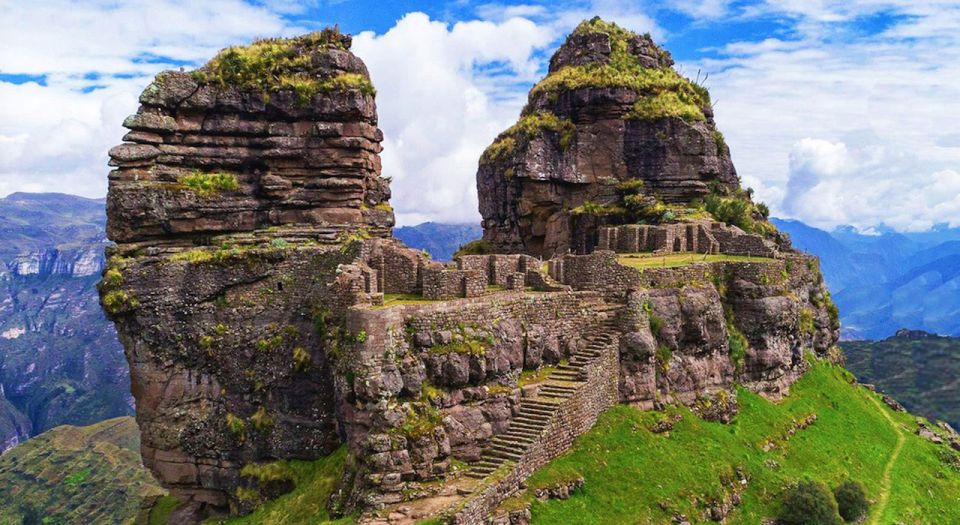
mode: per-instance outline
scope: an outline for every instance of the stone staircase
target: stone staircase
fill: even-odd
[[[584,334],[583,338],[586,343],[581,349],[571,356],[568,363],[562,364],[550,374],[541,386],[536,397],[522,399],[519,412],[514,418],[506,432],[494,437],[482,454],[480,461],[472,465],[465,475],[477,479],[484,479],[506,463],[518,461],[532,444],[540,438],[556,412],[577,390],[585,384],[586,376],[585,367],[600,357],[605,348],[614,342],[614,336],[610,334],[616,331],[616,316],[621,305],[602,305],[596,311],[606,316],[602,322]]]

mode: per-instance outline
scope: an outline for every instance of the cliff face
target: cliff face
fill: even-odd
[[[340,264],[354,260],[360,239],[388,235],[393,222],[387,183],[380,176],[380,139],[373,93],[364,64],[349,52],[350,37],[328,30],[294,39],[259,41],[247,47],[226,49],[202,69],[189,73],[163,72],[142,94],[140,111],[126,121],[128,142],[113,148],[108,203],[108,234],[117,244],[100,287],[102,304],[115,322],[130,364],[144,461],[162,483],[196,510],[249,505],[238,488],[240,467],[249,462],[290,458],[316,458],[331,452],[340,441],[334,414],[333,380],[325,347],[314,325],[341,311],[350,292],[336,286]]]
[[[364,227],[372,235],[388,235],[394,217],[388,205],[389,187],[379,176],[381,133],[378,128],[373,92],[364,64],[349,52],[350,37],[327,34],[286,42],[262,41],[248,48],[226,49],[205,67],[193,72],[162,72],[141,96],[141,109],[123,123],[130,129],[122,144],[111,149],[111,164],[118,167],[110,175],[107,234],[115,242],[155,245],[162,243],[190,244],[203,237],[254,232],[272,227],[298,224],[297,231],[287,235],[319,236],[333,242],[341,231]]]
[[[642,181],[648,194],[667,204],[683,204],[706,197],[711,190],[737,187],[739,182],[726,145],[715,126],[707,91],[673,71],[671,56],[646,36],[637,35],[597,19],[582,23],[551,58],[548,76],[533,88],[518,123],[498,137],[481,158],[477,181],[485,239],[502,251],[549,256],[573,251],[590,251],[597,220],[578,213],[578,208],[610,205],[617,201],[617,184],[632,180]]]

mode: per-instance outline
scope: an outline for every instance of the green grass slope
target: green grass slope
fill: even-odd
[[[945,459],[951,457],[960,466],[960,457],[945,446],[937,446],[915,435],[916,421],[912,415],[890,411],[873,392],[852,383],[852,375],[842,368],[817,362],[779,405],[743,389],[737,393],[741,411],[730,425],[703,421],[686,408],[674,407],[662,412],[647,412],[623,405],[608,410],[592,430],[579,438],[572,449],[532,476],[526,493],[505,503],[505,508],[531,503],[534,525],[667,524],[680,513],[693,523],[706,523],[705,513],[711,504],[738,490],[742,501],[727,517],[727,524],[758,524],[776,516],[784,489],[802,478],[822,481],[832,488],[847,478],[864,483],[871,506],[865,524],[902,524],[960,523],[960,471]],[[257,524],[280,525],[303,523],[355,523],[349,518],[332,522],[324,507],[342,472],[345,448],[327,458],[313,462],[289,462],[295,473],[296,490],[265,505],[253,514],[224,522],[233,525]],[[537,501],[533,492],[583,476],[586,485],[567,500]],[[668,432],[654,433],[651,428],[664,421],[679,419]],[[798,424],[813,415],[817,420],[804,428]],[[741,487],[738,470],[749,481]]]
[[[100,524],[128,523],[137,515],[142,498],[164,493],[142,466],[139,451],[139,431],[132,417],[120,417],[85,427],[60,426],[31,439],[0,456],[0,525],[18,525],[22,523],[67,524],[93,523]]]
[[[848,478],[862,482],[872,503],[867,523],[960,523],[960,473],[940,457],[948,451],[914,435],[915,419],[907,414],[893,412],[877,401],[877,394],[849,383],[851,375],[841,368],[819,363],[793,387],[791,395],[778,405],[742,389],[737,396],[742,410],[732,423],[727,425],[702,421],[685,408],[672,408],[666,412],[644,412],[628,406],[617,406],[604,414],[595,428],[577,440],[574,448],[531,477],[527,494],[521,497],[532,501],[533,524],[622,524],[669,523],[674,515],[683,514],[693,523],[702,522],[710,502],[720,500],[738,484],[737,468],[748,478],[740,506],[731,512],[726,523],[761,524],[763,519],[776,516],[783,491],[791,482],[806,478],[823,481],[831,488]],[[535,501],[532,492],[582,475],[586,486],[568,500]],[[671,417],[682,416],[670,432],[655,434],[650,429],[658,422]],[[817,420],[806,428],[788,432],[813,413]],[[776,446],[764,453],[770,442]]]
[[[347,453],[346,446],[341,446],[337,451],[322,459],[314,461],[290,461],[286,463],[292,472],[295,487],[293,491],[265,504],[249,515],[228,520],[209,520],[209,524],[250,525],[343,524],[355,523],[356,519],[348,518],[333,521],[327,511],[326,507],[330,497],[341,477]]]

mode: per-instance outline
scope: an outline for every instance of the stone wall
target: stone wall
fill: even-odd
[[[721,246],[711,234],[706,223],[678,223],[659,225],[629,225],[602,227],[598,229],[598,241],[595,250],[609,250],[621,253],[653,252],[660,253],[676,253],[687,252],[712,254],[721,252]]]
[[[488,280],[484,272],[480,270],[460,270],[438,263],[429,263],[422,267],[422,294],[425,299],[437,300],[479,296],[486,292]]]
[[[616,253],[609,251],[596,251],[588,255],[568,255],[548,261],[548,273],[551,278],[565,285],[569,285],[578,290],[596,290],[618,295],[623,295],[630,289],[641,286],[640,272],[619,264]]]
[[[529,293],[503,292],[474,298],[382,308],[357,307],[350,309],[345,326],[350,344],[344,347],[343,367],[336,381],[342,402],[339,409],[352,454],[357,460],[357,479],[353,488],[353,505],[364,507],[401,502],[405,494],[422,493],[424,482],[446,474],[451,457],[467,462],[478,459],[481,450],[492,437],[507,429],[520,397],[515,383],[521,371],[559,362],[580,342],[579,335],[599,321],[596,306],[601,304],[599,295],[591,292]],[[432,421],[427,431],[410,423],[423,422],[425,417]],[[363,332],[362,343],[354,336]]]
[[[368,266],[377,270],[380,279],[378,289],[384,293],[395,294],[416,294],[421,293],[423,285],[422,276],[422,269],[429,261],[428,257],[421,252],[408,248],[399,241],[390,239],[386,239],[373,242],[365,242],[362,257]]]
[[[776,257],[779,253],[776,245],[760,236],[746,233],[737,227],[710,221],[656,225],[626,225],[602,227],[598,229],[598,239],[596,250],[607,250],[623,253],[651,252],[656,253],[688,253],[721,254],[767,257]]]
[[[516,493],[524,481],[537,470],[570,448],[576,438],[591,429],[602,412],[620,401],[617,389],[619,371],[617,346],[616,342],[610,347],[606,348],[601,358],[586,368],[586,382],[558,409],[553,418],[541,434],[539,439],[530,444],[523,455],[515,464],[507,463],[508,470],[503,476],[497,475],[493,476],[462,504],[458,507],[451,520],[452,523],[463,525],[477,525],[484,524],[495,508],[503,501]]]

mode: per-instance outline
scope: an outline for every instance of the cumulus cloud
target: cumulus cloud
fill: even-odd
[[[956,139],[960,91],[955,79],[960,77],[960,37],[938,21],[955,19],[960,11],[957,6],[932,8],[933,2],[864,2],[853,4],[826,1],[815,3],[767,2],[766,6],[802,18],[802,27],[827,26],[885,9],[889,27],[873,34],[824,39],[818,36],[832,31],[816,31],[794,38],[732,43],[722,49],[723,58],[696,65],[711,72],[710,83],[719,126],[727,136],[740,175],[778,215],[797,218],[828,228],[846,223],[866,228],[884,223],[897,228],[917,230],[939,222],[958,223],[960,211],[934,193],[960,169],[960,152]]]
[[[497,134],[516,120],[530,86],[543,74],[550,51],[582,19],[599,15],[668,43],[670,35],[649,14],[669,9],[690,15],[697,25],[756,19],[772,25],[769,38],[715,43],[706,59],[681,65],[685,71],[708,71],[716,114],[743,180],[781,216],[798,218],[825,227],[849,223],[864,229],[883,223],[902,229],[921,229],[937,222],[956,223],[960,216],[955,200],[960,164],[960,105],[960,33],[960,8],[954,0],[759,0],[751,5],[727,0],[681,0],[657,11],[645,11],[641,3],[624,0],[569,0],[559,3],[534,0],[520,4],[487,3],[475,8],[473,20],[447,23],[417,12],[406,15],[384,34],[358,34],[354,49],[367,63],[379,92],[380,126],[385,130],[384,175],[393,177],[394,201],[402,225],[425,221],[473,222],[478,219],[474,179],[478,156]],[[43,0],[15,6],[0,1],[0,75],[21,75],[18,79],[0,76],[0,195],[14,191],[64,191],[102,197],[106,188],[106,150],[122,137],[121,119],[136,108],[136,96],[154,73],[172,67],[194,67],[225,46],[259,37],[305,32],[289,19],[319,1],[168,0],[92,1]]]
[[[249,4],[239,0],[214,0],[199,2],[184,0],[114,2],[99,0],[80,3],[63,0],[48,0],[24,3],[0,2],[0,73],[9,76],[0,78],[0,195],[16,191],[59,191],[100,198],[106,193],[107,150],[123,137],[122,119],[137,109],[137,97],[152,75],[164,69],[200,63],[225,46],[259,37],[303,31],[288,24],[270,4]],[[294,4],[288,1],[280,11],[291,12]]]
[[[400,224],[414,224],[428,220],[460,222],[478,221],[475,175],[478,160],[484,148],[516,118],[525,97],[526,86],[535,80],[541,65],[532,55],[554,40],[553,32],[524,18],[514,17],[498,22],[476,21],[448,24],[432,20],[426,14],[414,13],[405,16],[385,34],[361,33],[354,39],[354,50],[368,65],[374,84],[378,86],[378,110],[385,137],[383,157],[384,175],[392,178],[393,201]]]
[[[952,227],[960,227],[960,172],[953,170],[927,171],[914,155],[880,146],[859,146],[850,148],[846,143],[807,138],[796,142],[789,156],[789,177],[782,207],[788,214],[803,216],[806,221],[816,226],[826,227],[847,224],[866,231],[882,223],[901,231],[924,231],[939,223],[946,223]]]
[[[531,85],[544,73],[547,50],[582,20],[599,14],[637,31],[659,31],[655,23],[630,2],[615,0],[596,0],[552,11],[538,5],[517,5],[485,4],[478,9],[481,20],[445,24],[422,13],[407,14],[382,36],[367,31],[356,36],[353,49],[367,64],[374,83],[378,88],[378,112],[385,137],[383,157],[384,175],[391,177],[398,224],[415,224],[429,220],[458,223],[479,221],[475,177],[479,157],[496,136],[517,119]]]

